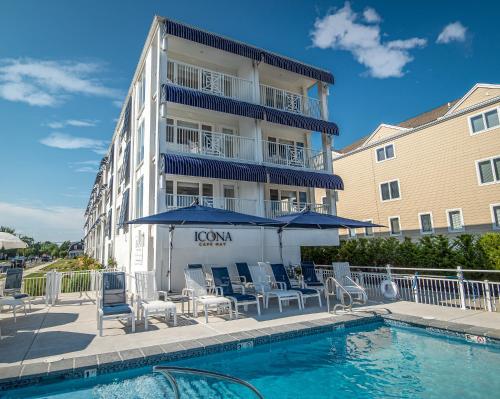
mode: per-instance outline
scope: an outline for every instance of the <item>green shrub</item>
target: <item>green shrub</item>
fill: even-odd
[[[478,245],[482,252],[484,257],[484,264],[485,268],[490,269],[500,270],[500,233],[487,233],[481,237],[478,241]]]

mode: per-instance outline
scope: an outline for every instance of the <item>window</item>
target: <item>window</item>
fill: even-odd
[[[471,134],[475,134],[495,128],[499,126],[500,122],[498,113],[498,109],[494,109],[471,117],[470,118],[470,124]]]
[[[385,182],[380,184],[380,189],[381,197],[382,201],[387,201],[391,200],[400,199],[400,195],[399,182],[398,180],[393,180],[395,181]]]
[[[500,230],[500,204],[492,204],[491,207],[492,219],[493,225],[493,229],[496,230]]]
[[[356,238],[356,229],[354,228],[349,228],[348,230],[348,234],[349,238],[354,238],[352,239]]]
[[[420,233],[423,234],[432,234],[434,231],[432,219],[432,214],[430,213],[420,213],[419,215],[420,229]]]
[[[391,217],[389,218],[390,234],[392,236],[397,236],[401,235],[400,223],[400,219],[399,216],[394,216],[396,217]]]
[[[477,161],[478,179],[480,184],[485,184],[500,183],[500,156],[496,156],[498,157]]]
[[[144,106],[145,101],[146,97],[146,80],[145,71],[143,70],[140,76],[139,80],[137,84],[137,103],[138,111],[140,112]]]
[[[144,158],[144,121],[142,121],[139,126],[137,134],[136,166],[140,165],[143,162]]]
[[[364,229],[364,233],[365,237],[372,237],[374,234],[373,227],[365,227]],[[373,223],[373,220],[370,219],[368,220],[365,221],[367,222]]]
[[[136,199],[135,203],[136,203],[135,209],[136,217],[138,218],[143,216],[143,190],[144,192],[143,183],[143,177],[142,177],[137,181],[136,190]]]
[[[391,159],[395,157],[394,145],[392,144],[388,144],[388,145],[378,148],[374,151],[376,151],[377,162],[381,162],[385,160]]]
[[[451,232],[456,232],[463,231],[464,229],[464,224],[463,220],[462,211],[461,209],[449,209],[451,210],[446,210],[448,225],[448,230]]]

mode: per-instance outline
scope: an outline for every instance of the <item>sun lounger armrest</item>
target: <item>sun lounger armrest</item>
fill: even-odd
[[[274,283],[278,289],[282,290],[286,290],[286,284],[283,282],[276,282]]]
[[[187,288],[183,288],[182,291],[182,295],[190,298],[194,298],[195,296],[194,290],[192,289]]]
[[[254,283],[254,285],[256,292],[263,294],[264,294],[266,290],[265,289],[266,285],[263,283]]]
[[[223,296],[223,291],[222,287],[214,286],[212,286],[207,288],[207,292],[210,294],[218,296]]]

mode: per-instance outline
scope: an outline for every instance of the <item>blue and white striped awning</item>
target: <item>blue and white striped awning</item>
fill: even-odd
[[[160,169],[166,173],[171,174],[202,177],[245,181],[258,182],[266,182],[267,178],[265,167],[261,165],[227,161],[216,159],[199,158],[174,154],[162,154],[162,160],[163,164]]]
[[[343,190],[343,181],[338,175],[300,170],[266,166],[266,169],[269,176],[269,183],[284,185],[319,188]]]
[[[332,122],[316,119],[259,105],[210,94],[170,84],[164,84],[162,87],[162,101],[167,101],[205,109],[263,120],[273,123],[330,134],[338,135],[338,128],[336,124]]]
[[[334,77],[330,72],[281,56],[253,46],[193,27],[168,19],[164,19],[164,28],[166,34],[178,37],[231,53],[239,55],[259,62],[263,62],[267,64],[327,83],[334,84]]]

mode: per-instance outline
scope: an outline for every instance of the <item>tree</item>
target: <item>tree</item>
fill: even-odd
[[[11,234],[15,234],[15,229],[5,226],[0,226],[0,232],[5,232]]]

